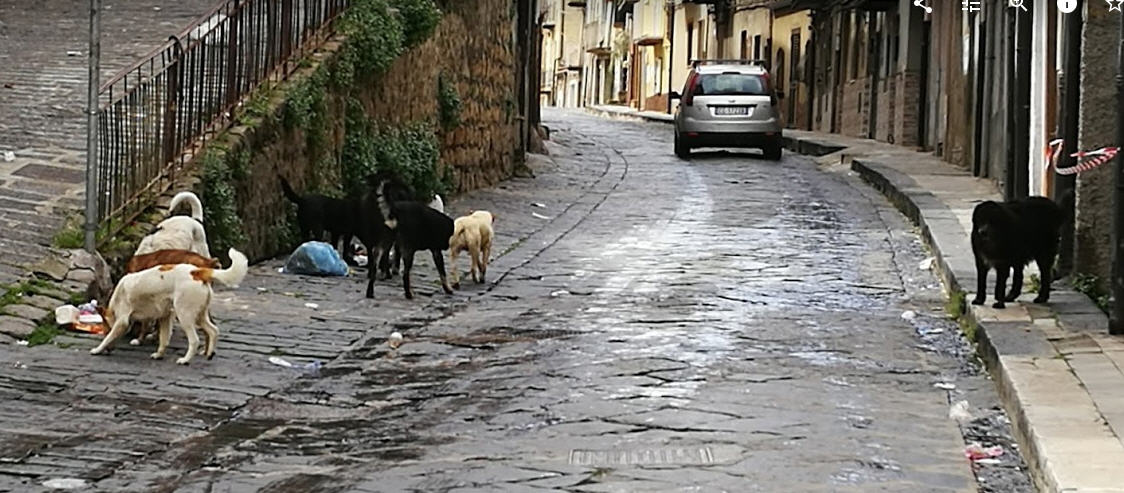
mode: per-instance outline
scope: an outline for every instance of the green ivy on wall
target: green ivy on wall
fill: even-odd
[[[246,241],[241,218],[238,214],[236,199],[235,180],[245,179],[249,160],[248,150],[232,154],[219,146],[215,146],[206,152],[202,159],[203,175],[201,185],[201,200],[206,205],[207,213],[204,217],[204,225],[207,232],[209,247],[213,255],[225,255],[229,248],[239,246]]]
[[[437,92],[438,112],[439,121],[442,129],[446,131],[450,131],[460,125],[461,121],[462,102],[455,85],[447,79],[446,75],[442,74],[438,76],[438,88]]]

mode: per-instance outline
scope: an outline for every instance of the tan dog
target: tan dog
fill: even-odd
[[[155,252],[161,250],[188,250],[206,257],[210,257],[205,231],[202,223],[203,219],[203,208],[200,200],[194,193],[185,191],[177,194],[172,200],[168,212],[174,211],[180,204],[185,202],[189,204],[191,209],[191,216],[173,216],[166,219],[157,225],[156,230],[142,239],[134,255],[141,255]]]
[[[232,248],[229,252],[232,262],[231,268],[223,270],[184,264],[159,266],[124,276],[118,284],[106,308],[101,312],[110,331],[99,346],[91,350],[91,354],[102,354],[126,331],[132,321],[155,321],[159,323],[159,347],[151,356],[155,360],[163,357],[170,339],[172,316],[177,318],[188,339],[187,353],[175,362],[188,365],[194,355],[199,352],[199,342],[196,329],[200,327],[204,330],[207,340],[204,354],[209,358],[213,356],[219,329],[210,321],[209,306],[212,299],[212,282],[216,281],[227,286],[236,287],[245,277],[248,270],[248,260],[243,254]]]
[[[494,233],[493,226],[495,216],[487,211],[474,211],[468,215],[457,218],[454,222],[454,231],[450,241],[449,248],[450,268],[452,272],[453,287],[459,288],[459,272],[456,266],[456,259],[459,252],[467,250],[470,254],[471,266],[471,274],[474,281],[483,284],[490,256],[492,241]]]
[[[149,254],[133,256],[129,261],[126,267],[125,273],[130,274],[158,266],[165,265],[188,264],[199,267],[222,268],[218,259],[204,257],[200,255],[187,250],[160,250]],[[139,346],[146,338],[152,325],[152,322],[138,322],[137,336],[130,341],[130,345]]]

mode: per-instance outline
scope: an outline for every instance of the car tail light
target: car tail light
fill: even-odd
[[[698,73],[693,71],[689,76],[686,82],[683,96],[681,101],[683,105],[690,106],[693,104],[693,95],[695,87],[698,81]]]

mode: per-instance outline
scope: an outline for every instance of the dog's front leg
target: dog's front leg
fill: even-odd
[[[1004,301],[1013,302],[1021,295],[1024,279],[1023,274],[1024,274],[1022,265],[1017,265],[1013,267],[1012,285]]]
[[[440,250],[433,249],[431,253],[433,257],[435,265],[438,271],[443,289],[446,294],[453,294],[453,291],[450,287],[447,279],[445,266],[443,260]]]
[[[91,350],[90,353],[94,355],[102,354],[112,347],[113,343],[125,332],[129,325],[128,317],[121,317],[116,320],[110,331],[98,346]]]
[[[975,255],[975,259],[977,278],[977,290],[976,295],[971,304],[978,305],[982,305],[985,303],[987,294],[987,278],[989,267],[987,263],[979,255]]]
[[[162,359],[164,356],[170,340],[171,335],[172,321],[170,316],[158,321],[158,346],[156,351],[149,356],[153,359]]]
[[[1001,265],[996,265],[995,268],[997,275],[995,287],[995,298],[996,300],[992,307],[998,309],[1005,308],[1004,295],[1006,288],[1006,282],[1011,270],[1011,266]]]

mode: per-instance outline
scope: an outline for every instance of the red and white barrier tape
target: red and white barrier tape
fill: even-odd
[[[1106,147],[1092,151],[1081,151],[1071,154],[1071,157],[1077,157],[1079,162],[1077,165],[1066,168],[1057,168],[1056,164],[1057,158],[1061,153],[1063,142],[1060,138],[1049,142],[1046,151],[1046,156],[1049,163],[1047,170],[1053,167],[1058,175],[1071,175],[1087,171],[1095,168],[1113,159],[1120,150],[1116,147]]]

